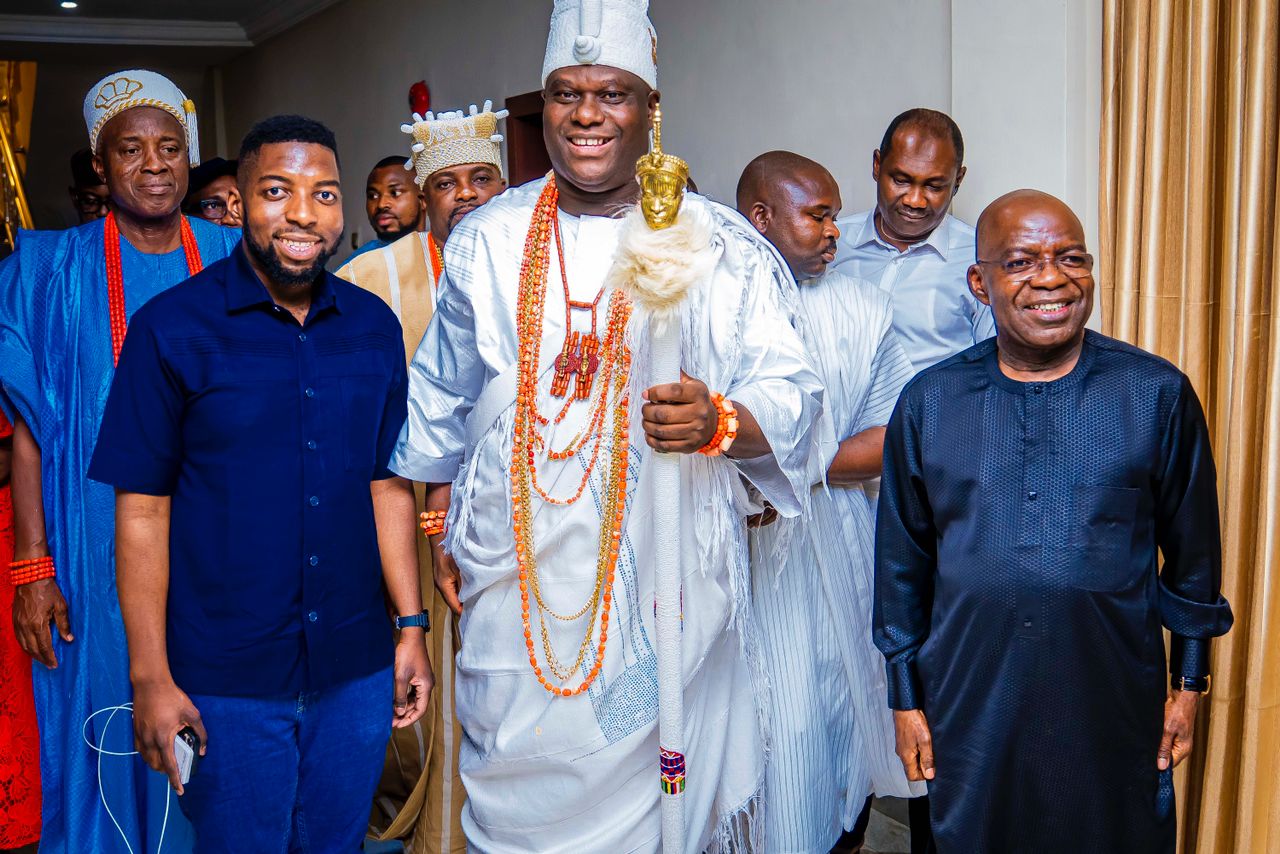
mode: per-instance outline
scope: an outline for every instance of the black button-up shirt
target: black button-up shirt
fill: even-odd
[[[392,654],[370,490],[371,481],[392,476],[386,465],[406,415],[407,383],[401,329],[392,311],[376,297],[326,272],[314,288],[310,313],[303,324],[274,303],[239,247],[226,259],[146,303],[131,320],[88,475],[124,491],[172,496],[167,637],[170,668],[177,684],[188,692],[234,696],[258,696],[320,689],[371,673],[390,664]]]

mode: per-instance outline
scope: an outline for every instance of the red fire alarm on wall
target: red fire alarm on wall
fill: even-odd
[[[409,90],[408,97],[410,112],[423,115],[430,110],[430,91],[425,81],[421,80],[411,85]]]

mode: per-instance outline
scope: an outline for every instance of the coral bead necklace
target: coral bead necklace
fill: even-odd
[[[562,398],[566,396],[570,377],[576,375],[574,392],[569,401],[588,399],[600,361],[599,352],[601,344],[596,334],[598,304],[604,292],[603,285],[591,302],[574,301],[571,297],[564,262],[564,256],[558,216],[551,218],[565,303],[565,340],[561,352],[554,362],[555,371],[551,387],[552,397]],[[583,334],[572,331],[572,313],[574,309],[590,311],[590,331]],[[557,420],[562,419],[568,407],[567,403]]]
[[[559,233],[556,182],[552,175],[538,200],[526,239],[517,301],[518,375],[511,462],[512,518],[521,599],[522,627],[531,668],[542,686],[553,695],[567,697],[582,693],[598,678],[605,653],[614,579],[625,516],[629,454],[629,383],[631,356],[624,339],[632,305],[621,291],[614,291],[609,300],[604,338],[597,339],[594,321],[587,344],[569,329],[570,312],[574,307],[590,308],[593,320],[604,288],[592,304],[571,304]],[[563,615],[550,608],[543,597],[533,535],[533,499],[564,507],[577,503],[601,460],[606,459],[594,587],[582,607]],[[541,415],[537,405],[540,356],[551,246],[554,242],[558,254],[566,304],[566,343],[556,361],[551,393],[567,391],[569,366],[578,374],[576,390],[554,420]],[[582,479],[567,497],[552,497],[538,482],[538,457],[544,452],[548,460],[563,463],[573,457],[586,458]],[[546,617],[565,622],[588,618],[587,626],[572,663],[566,666],[552,645]],[[561,422],[573,400],[589,400],[583,427],[564,448],[552,449],[542,431]],[[574,355],[590,354],[588,364],[561,362],[572,342]],[[588,671],[578,686],[563,685],[584,668]],[[540,644],[535,642],[531,598],[536,608]],[[598,640],[593,662],[586,668],[598,624]],[[604,433],[611,434],[606,457]]]
[[[425,238],[429,248],[430,262],[433,281],[434,285],[438,288],[440,278],[444,268],[444,262],[441,248],[439,244],[434,240],[434,236],[428,231]]]
[[[114,211],[107,215],[104,224],[104,249],[108,290],[108,304],[114,366],[118,363],[127,327],[121,254],[121,238]],[[189,222],[186,216],[180,216],[180,237],[189,274],[193,276],[203,268],[198,246]]]

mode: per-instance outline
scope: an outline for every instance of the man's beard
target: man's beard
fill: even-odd
[[[479,208],[480,204],[470,203],[454,209],[449,216],[448,225],[450,231],[458,225],[464,217]]]
[[[259,245],[247,228],[243,233],[245,244],[250,253],[258,262],[271,282],[283,287],[293,288],[311,285],[323,271],[328,261],[336,252],[336,242],[334,248],[325,248],[322,241],[320,252],[308,267],[300,271],[294,271],[285,267],[274,246],[270,243],[266,246]]]
[[[380,240],[386,243],[391,243],[413,230],[411,226],[407,227],[401,223],[397,222],[392,226],[392,230],[380,230],[375,228],[375,236]]]

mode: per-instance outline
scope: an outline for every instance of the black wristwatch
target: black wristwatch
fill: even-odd
[[[1211,684],[1211,678],[1208,674],[1200,677],[1174,676],[1171,679],[1171,686],[1174,690],[1183,691],[1192,691],[1204,695],[1209,693]]]
[[[409,616],[396,616],[394,620],[395,629],[399,630],[408,627],[419,627],[428,632],[430,631],[430,621],[428,612],[424,610],[420,613]]]

